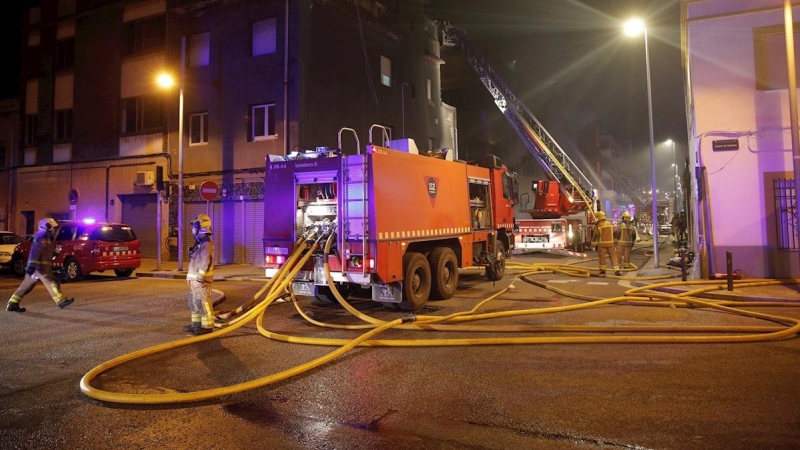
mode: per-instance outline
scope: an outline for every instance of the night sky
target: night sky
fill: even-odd
[[[649,175],[650,163],[645,50],[643,37],[630,38],[622,32],[622,23],[632,17],[639,17],[647,24],[651,75],[656,169],[660,189],[672,189],[672,151],[666,140],[676,140],[676,158],[680,166],[687,149],[687,139],[683,77],[680,56],[680,0],[432,0],[427,12],[432,18],[447,17],[458,26],[467,30],[469,38],[487,53],[501,60],[514,75],[515,92],[568,153],[571,144],[588,124],[599,121],[606,132],[620,141],[630,141],[636,164]],[[491,97],[486,93],[487,102],[491,103]]]

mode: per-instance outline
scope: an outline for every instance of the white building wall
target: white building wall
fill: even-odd
[[[687,3],[687,44],[691,95],[690,120],[693,126],[693,160],[706,169],[709,205],[700,204],[696,217],[710,217],[711,233],[698,228],[703,241],[713,245],[709,258],[711,272],[724,272],[726,251],[733,252],[733,269],[740,269],[749,277],[783,277],[800,275],[797,252],[776,250],[774,201],[772,182],[773,178],[793,178],[792,154],[787,90],[761,91],[756,89],[756,73],[753,28],[783,24],[783,0],[750,0],[746,2],[721,0]],[[738,139],[740,149],[733,151],[713,151],[711,142],[723,139]],[[800,17],[800,5],[794,7],[794,21]]]

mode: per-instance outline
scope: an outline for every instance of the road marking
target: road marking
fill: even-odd
[[[555,284],[560,283],[566,283],[575,282],[579,280],[571,279],[566,280],[562,279],[558,279],[556,280],[547,280],[547,283],[551,283]]]
[[[589,281],[591,282],[587,282],[587,284],[592,285],[607,285],[610,283],[608,282],[595,282]]]

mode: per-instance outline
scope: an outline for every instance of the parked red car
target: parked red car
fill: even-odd
[[[125,224],[88,221],[60,221],[56,230],[54,250],[56,254],[53,263],[54,269],[62,272],[65,281],[78,281],[86,274],[113,269],[118,277],[129,277],[141,264],[140,242],[131,227]],[[28,240],[15,247],[11,265],[13,272],[23,277],[32,241]]]

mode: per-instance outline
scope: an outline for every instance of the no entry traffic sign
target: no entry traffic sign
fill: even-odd
[[[215,182],[211,181],[204,181],[200,187],[200,195],[204,200],[209,201],[214,201],[217,197],[219,193],[219,187]]]

